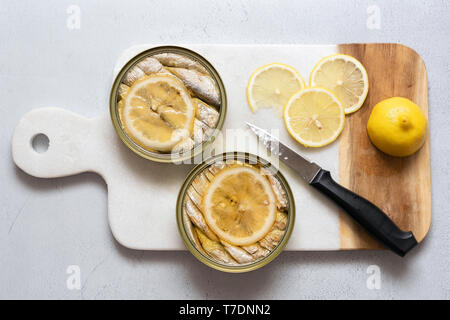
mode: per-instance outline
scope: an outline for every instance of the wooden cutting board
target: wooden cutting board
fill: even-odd
[[[431,222],[431,185],[429,132],[424,146],[414,155],[404,158],[397,158],[386,155],[376,149],[371,143],[366,133],[366,125],[372,109],[376,103],[384,99],[395,96],[402,96],[410,99],[419,105],[428,119],[428,89],[426,68],[422,59],[415,51],[408,47],[397,44],[347,44],[338,46],[339,52],[353,56],[363,63],[368,73],[370,86],[367,98],[362,108],[357,112],[347,117],[343,133],[339,140],[339,163],[340,183],[373,202],[382,209],[404,230],[411,230],[419,242],[423,240],[429,229]],[[368,234],[352,221],[345,214],[341,212],[340,227],[342,249],[371,249],[380,247]]]
[[[248,151],[259,154],[271,161],[277,160],[259,152],[257,140],[252,133],[244,130],[246,120],[266,129],[277,129],[281,140],[299,152],[306,155],[331,172],[333,177],[352,190],[364,196],[386,211],[402,229],[413,231],[418,241],[422,240],[429,229],[431,218],[431,196],[429,138],[423,148],[415,155],[404,159],[393,158],[380,153],[368,140],[365,127],[372,107],[380,100],[397,95],[406,97],[417,103],[428,116],[427,79],[424,62],[413,50],[398,44],[350,44],[346,45],[185,45],[203,56],[213,64],[221,76],[228,95],[228,110],[223,131],[226,137],[229,129],[240,129],[238,143],[217,147],[216,151]],[[154,163],[139,157],[126,148],[115,133],[105,104],[105,114],[99,118],[89,119],[59,108],[45,108],[33,110],[22,117],[12,137],[13,159],[20,168],[31,175],[44,178],[60,177],[87,171],[98,172],[108,184],[108,219],[113,234],[117,241],[129,248],[147,250],[179,250],[185,248],[177,229],[175,217],[176,197],[186,175],[193,166]],[[293,65],[307,81],[314,64],[325,56],[337,52],[353,55],[363,63],[369,73],[370,89],[365,104],[359,111],[347,117],[344,131],[337,142],[321,149],[305,149],[291,138],[285,129],[282,119],[270,110],[260,110],[254,115],[247,106],[245,90],[250,75],[258,66],[277,61]],[[286,250],[329,250],[379,248],[374,242],[327,199],[306,184],[297,174],[281,164],[280,169],[290,185],[296,202],[296,223]],[[46,134],[51,142],[46,153],[36,153],[29,142],[38,133]],[[139,45],[125,51],[115,66],[115,74],[129,58],[154,45]]]

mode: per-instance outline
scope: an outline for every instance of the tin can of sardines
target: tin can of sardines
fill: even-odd
[[[211,157],[195,167],[188,175],[178,195],[176,212],[179,231],[187,247],[196,258],[205,264],[217,270],[234,273],[252,271],[265,265],[278,256],[285,246],[293,230],[295,215],[295,206],[291,189],[281,173],[267,161],[253,154],[238,152],[230,152]]]
[[[120,138],[128,148],[144,158],[159,162],[179,162],[192,158],[203,151],[207,144],[213,141],[218,131],[222,128],[226,113],[227,103],[225,90],[222,80],[213,66],[204,58],[198,54],[185,48],[173,46],[163,46],[151,48],[130,59],[120,71],[115,79],[110,96],[110,113],[114,127]]]

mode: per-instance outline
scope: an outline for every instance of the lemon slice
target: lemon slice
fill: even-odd
[[[291,136],[306,147],[320,147],[328,144],[334,141],[339,135],[343,129],[345,117],[344,109],[341,103],[332,93],[325,89],[321,88],[308,88],[300,91],[291,97],[286,106],[284,112],[284,119],[286,127]]]
[[[241,165],[237,165],[223,170],[218,173],[209,186],[206,191],[203,200],[203,207],[206,221],[212,230],[222,239],[234,245],[247,245],[252,244],[263,238],[270,230],[274,223],[276,216],[276,200],[274,194],[268,181],[256,168]]]
[[[310,87],[320,87],[330,90],[340,100],[344,108],[346,114],[354,112],[361,108],[366,98],[369,87],[368,75],[363,65],[356,58],[346,55],[340,54],[336,54],[323,58],[314,68],[310,77]]]
[[[137,81],[131,86],[123,100],[121,116],[122,124],[126,130],[137,143],[148,149],[166,152],[171,151],[174,146],[183,139],[190,136],[192,132],[195,113],[195,108],[187,91],[182,82],[174,77],[169,75],[152,75],[143,78]]]
[[[247,88],[247,100],[252,111],[255,112],[260,108],[277,108],[281,113],[286,103],[293,94],[305,87],[304,81],[298,72],[293,67],[279,63],[272,63],[258,68],[251,76]]]

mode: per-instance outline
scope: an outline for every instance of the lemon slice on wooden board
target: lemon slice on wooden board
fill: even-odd
[[[343,129],[345,117],[344,109],[340,101],[328,90],[321,88],[307,88],[293,95],[287,104],[284,110],[284,119],[286,127],[291,136],[306,147],[322,147],[334,141],[339,135]]]
[[[269,182],[261,172],[257,169],[252,167],[240,165],[229,167],[219,172],[206,190],[203,200],[203,207],[206,221],[212,230],[222,239],[234,245],[247,245],[255,243],[266,235],[271,229],[275,221],[276,215],[276,201],[275,196]]]
[[[123,100],[123,104],[120,104],[122,125],[126,128],[126,132],[140,145],[148,149],[166,152],[171,151],[174,146],[183,139],[190,136],[193,130],[193,126],[196,110],[186,89],[181,81],[172,76],[166,75],[152,75],[143,78],[135,82],[128,90]]]
[[[366,98],[369,88],[369,84],[367,72],[362,64],[356,58],[346,55],[340,54],[336,54],[324,58],[314,67],[310,77],[310,87],[320,87],[330,90],[340,100],[344,108],[346,114],[354,112],[361,108]]]
[[[252,111],[255,112],[260,108],[274,108],[282,112],[283,109],[286,103],[293,94],[305,87],[305,82],[297,71],[293,67],[279,63],[272,63],[258,68],[251,76],[247,88],[247,100]]]

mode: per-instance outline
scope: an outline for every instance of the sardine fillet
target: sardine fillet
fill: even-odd
[[[188,198],[186,198],[185,203],[185,211],[194,225],[200,229],[206,236],[212,240],[216,240],[217,241],[218,239],[214,232],[209,228],[206,222],[202,213],[201,212],[192,201]]]
[[[148,75],[150,74],[157,73],[161,71],[163,71],[163,65],[156,59],[151,57],[147,57],[139,62],[137,65],[144,73]]]
[[[225,249],[238,263],[242,264],[251,262],[255,260],[255,258],[240,247],[237,247],[223,240],[220,240]]]
[[[285,230],[288,220],[288,216],[285,212],[277,211],[276,218],[274,225],[274,227],[275,227],[280,230]]]
[[[194,227],[190,219],[185,210],[183,212],[183,221],[185,228],[187,234],[189,238],[195,245],[199,250],[203,251],[203,250],[200,243],[198,239],[198,237],[194,229]]]
[[[221,262],[223,262],[227,264],[234,265],[236,264],[236,262],[229,254],[224,248],[221,244],[208,238],[200,229],[196,228],[197,234],[204,250],[212,257]]]
[[[282,238],[284,234],[284,231],[274,228],[261,240],[259,242],[260,245],[268,250],[272,250],[278,245]]]
[[[205,176],[206,176],[209,182],[212,182],[215,177],[214,176],[210,171],[209,169],[205,169],[204,172],[205,172]]]
[[[182,68],[178,68],[166,67],[171,72],[177,77],[182,80],[186,87],[189,89],[202,100],[206,101],[208,103],[218,106],[220,105],[220,99],[218,90],[216,84],[214,80],[211,76],[203,74],[195,70],[186,69]]]
[[[210,128],[214,128],[216,127],[219,116],[219,115],[218,111],[201,100],[196,98],[191,99],[196,107],[197,107],[196,112],[196,117],[200,120]]]
[[[128,86],[132,86],[133,83],[140,79],[144,77],[145,75],[144,71],[143,71],[137,66],[135,66],[129,70],[124,77],[123,82],[124,84]]]
[[[130,87],[123,83],[120,83],[118,90],[118,94],[120,99],[123,99],[126,94],[128,91]]]
[[[213,175],[217,175],[224,167],[225,169],[226,163],[222,161],[217,161],[209,166],[209,170]]]
[[[204,123],[201,121],[195,118],[194,123],[193,136],[195,144],[199,144],[206,140],[213,134],[214,130],[209,127]]]
[[[278,209],[282,210],[286,208],[287,208],[287,198],[286,193],[278,179],[275,177],[273,175],[269,170],[265,168],[261,168],[261,172],[266,176],[268,180],[276,197],[277,207]]]
[[[192,183],[192,185],[201,197],[204,193],[206,189],[206,188],[209,184],[209,182],[204,173],[205,172],[200,172],[195,178]]]
[[[138,63],[127,72],[123,78],[122,83],[128,86],[132,86],[134,82],[142,78],[146,75],[157,74],[163,74],[174,75],[162,66],[163,65],[157,60],[151,57],[147,57]]]
[[[174,153],[181,153],[189,151],[193,148],[195,144],[193,140],[191,138],[187,137],[179,142],[172,148],[171,152]]]
[[[203,131],[201,125],[201,121],[197,119],[195,119],[194,122],[193,135],[193,139],[195,143],[195,144],[199,144],[203,142],[204,138],[203,135],[204,137]]]
[[[195,70],[204,74],[209,74],[205,67],[198,62],[181,55],[173,53],[163,53],[152,56],[160,61],[159,62],[166,66],[170,67],[174,67],[190,69]]]
[[[242,246],[242,248],[248,252],[250,254],[257,259],[260,259],[266,256],[270,253],[270,251],[262,247],[257,243],[254,244],[245,246]]]
[[[202,206],[202,198],[200,194],[192,187],[194,186],[190,186],[187,190],[187,192],[188,196],[197,207],[197,208],[201,208]]]

